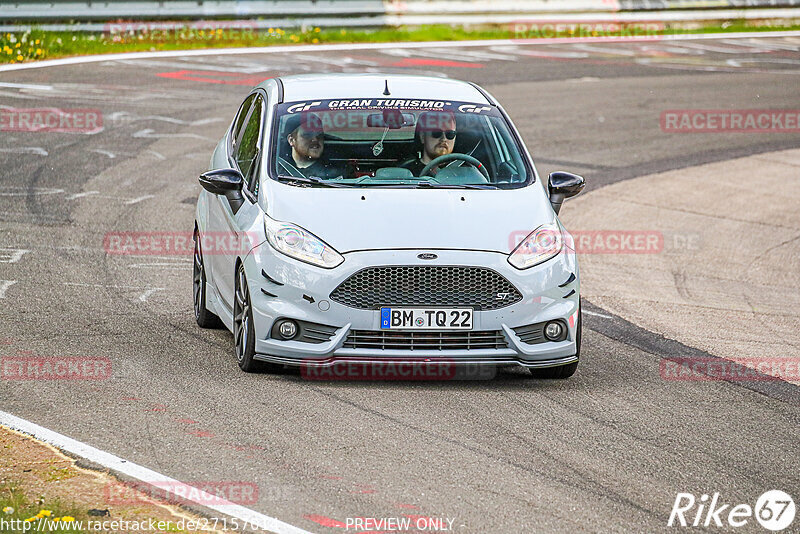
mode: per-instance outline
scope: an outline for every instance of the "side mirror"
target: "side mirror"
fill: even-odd
[[[241,191],[244,181],[242,174],[238,170],[229,168],[209,171],[200,175],[199,180],[204,189],[213,194],[220,194],[224,195],[229,192],[234,191]]]
[[[241,173],[235,169],[230,168],[208,171],[200,175],[199,182],[205,190],[213,194],[220,195],[224,195],[229,201],[232,210],[234,215],[242,205],[244,201],[242,191],[244,179]]]
[[[585,185],[585,178],[568,172],[558,171],[550,174],[548,188],[551,204],[557,215],[564,200],[580,193]]]

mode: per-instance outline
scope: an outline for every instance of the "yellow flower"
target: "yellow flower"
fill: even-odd
[[[36,54],[39,55],[43,54],[43,50],[39,48],[39,49],[36,50]]]
[[[28,518],[27,518],[23,521],[28,522],[32,522],[36,520],[38,518],[32,517]]]
[[[14,509],[12,507],[8,506],[5,506],[2,511],[6,514],[12,514],[14,513]]]
[[[21,44],[22,43],[16,43],[16,48],[20,48]]]
[[[319,39],[315,38],[312,41],[313,44],[315,44],[319,43]]]
[[[75,521],[74,517],[68,516],[63,516],[61,519],[62,522],[71,522]]]
[[[37,515],[40,516],[44,517],[48,517],[51,516],[52,512],[49,510],[42,509]]]
[[[61,518],[59,517],[54,518],[52,521],[55,522],[59,522]]]
[[[318,27],[317,26],[314,30],[314,32],[318,33],[322,30]]]
[[[40,44],[41,41],[38,39],[36,39],[35,42],[36,45]]]
[[[23,60],[23,56],[22,55],[18,55],[16,59],[18,60],[16,61],[21,61]]]

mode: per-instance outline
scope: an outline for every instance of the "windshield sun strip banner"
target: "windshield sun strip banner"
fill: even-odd
[[[283,114],[292,114],[306,112],[346,111],[392,109],[414,111],[448,111],[456,113],[464,113],[486,115],[499,115],[499,111],[492,106],[485,104],[442,100],[422,99],[402,99],[382,98],[362,99],[356,98],[352,99],[334,99],[285,103],[278,106],[279,112]]]

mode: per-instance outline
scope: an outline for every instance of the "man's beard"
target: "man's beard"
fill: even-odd
[[[318,147],[309,147],[306,152],[305,157],[309,159],[317,159],[321,156],[322,152],[322,147],[320,146],[316,146]]]
[[[434,149],[434,153],[438,156],[440,156],[445,155],[450,153],[450,150],[448,146],[439,144],[440,145],[436,145]]]

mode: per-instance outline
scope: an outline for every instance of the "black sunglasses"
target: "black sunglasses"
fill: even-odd
[[[312,139],[318,137],[323,137],[324,135],[324,131],[318,130],[311,130],[307,131],[304,131],[299,135],[305,139]]]
[[[437,139],[441,138],[444,133],[447,140],[453,140],[456,136],[456,130],[449,130],[445,131],[439,130],[431,131],[430,134],[433,138]]]

